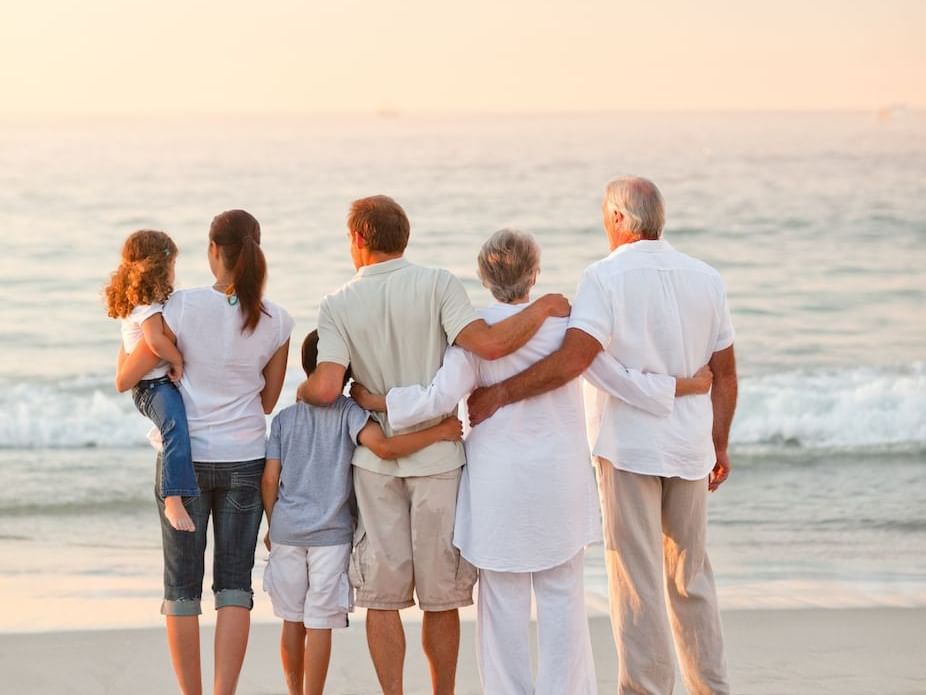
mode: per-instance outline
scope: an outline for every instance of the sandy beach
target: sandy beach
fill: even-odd
[[[764,695],[835,693],[842,695],[908,695],[926,693],[926,659],[922,639],[926,618],[925,608],[816,609],[727,611],[723,614],[732,682],[736,694]],[[59,692],[81,695],[112,693],[143,695],[176,692],[162,629],[140,629],[83,631],[0,635],[0,672],[4,677],[3,691],[22,695]],[[336,632],[327,692],[339,695],[364,695],[378,692],[375,677],[366,649],[362,619],[354,621],[350,630]],[[238,691],[243,695],[267,695],[285,692],[278,664],[276,624],[255,623]],[[617,663],[608,619],[595,615],[590,621],[601,693],[616,692]],[[407,621],[406,692],[410,695],[430,693],[426,666],[419,648],[420,623]],[[474,622],[463,621],[458,695],[480,693],[473,646]],[[211,627],[203,627],[205,679],[211,678]],[[686,692],[679,681],[677,692]]]

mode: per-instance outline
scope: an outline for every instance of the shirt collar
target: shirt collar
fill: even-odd
[[[364,266],[357,272],[356,277],[362,277],[390,273],[405,267],[409,265],[409,261],[404,256],[397,258],[370,265]]]
[[[654,240],[648,240],[642,239],[632,243],[623,244],[619,247],[611,254],[612,256],[633,251],[647,253],[657,253],[671,251],[675,249],[666,241],[662,239]]]

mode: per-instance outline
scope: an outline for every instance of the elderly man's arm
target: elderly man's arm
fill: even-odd
[[[569,301],[561,294],[547,294],[534,302],[524,310],[498,323],[491,325],[480,319],[471,322],[457,334],[454,344],[486,360],[495,360],[510,354],[523,346],[539,329],[545,320],[550,317],[568,317],[570,312]]]
[[[714,374],[714,382],[711,394],[713,410],[713,441],[716,453],[716,463],[709,477],[709,490],[714,491],[728,478],[731,465],[727,451],[729,435],[737,400],[738,386],[734,349],[733,344],[729,347],[714,353],[709,364]]]
[[[602,349],[601,343],[583,330],[571,327],[567,331],[561,348],[535,364],[523,372],[492,386],[478,389],[469,397],[468,406],[471,424],[475,426],[491,417],[498,409],[506,405],[548,392],[565,384],[582,374],[589,366]]]

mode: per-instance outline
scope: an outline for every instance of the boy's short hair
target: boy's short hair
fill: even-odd
[[[302,368],[308,378],[317,366],[319,336],[317,330],[313,330],[307,334],[302,344],[301,352]],[[348,366],[345,371],[343,385],[345,386],[352,377],[351,368]]]

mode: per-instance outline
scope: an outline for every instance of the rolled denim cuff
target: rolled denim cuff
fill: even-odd
[[[201,491],[197,488],[170,488],[166,489],[161,489],[158,494],[163,498],[174,496],[187,497],[195,497],[200,495]]]
[[[164,599],[161,606],[161,614],[168,616],[197,616],[202,614],[201,603],[201,598],[183,598],[174,600]]]
[[[219,591],[215,595],[215,609],[218,610],[222,608],[231,606],[247,608],[250,611],[253,607],[253,591],[240,589],[224,589]]]

